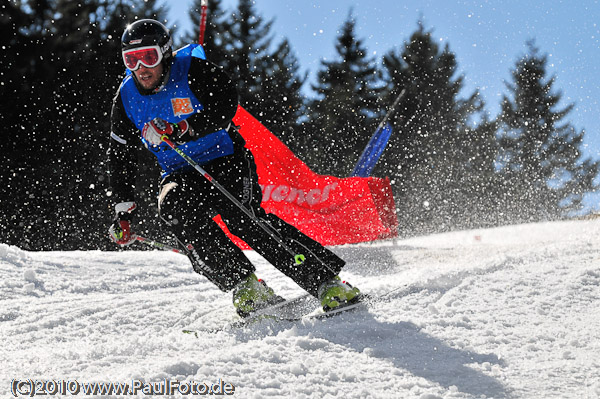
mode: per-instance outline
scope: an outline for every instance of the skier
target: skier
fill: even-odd
[[[111,137],[109,147],[109,163],[115,218],[108,231],[112,240],[121,245],[129,245],[137,239],[131,224],[135,213],[134,185],[137,166],[136,149],[141,144],[155,156],[162,170],[158,202],[160,218],[168,225],[181,247],[185,248],[194,270],[207,278],[224,292],[233,290],[233,305],[242,318],[261,308],[283,299],[255,275],[255,267],[214,221],[213,217],[219,213],[231,232],[242,239],[274,266],[319,300],[325,311],[360,300],[360,290],[342,281],[337,275],[346,263],[332,252],[274,215],[266,213],[260,206],[262,197],[252,154],[244,147],[245,142],[232,122],[238,106],[238,97],[235,85],[222,69],[207,60],[201,46],[191,44],[173,53],[170,31],[156,20],[143,19],[127,26],[121,38],[122,56],[127,70],[113,103],[111,115]],[[241,202],[255,217],[271,226],[285,244],[304,256],[305,261],[297,265],[293,255],[236,206],[161,139],[165,135]]]

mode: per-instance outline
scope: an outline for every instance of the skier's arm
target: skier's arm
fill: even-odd
[[[126,115],[122,102],[120,92],[114,99],[111,115],[111,133],[109,141],[108,158],[110,185],[112,189],[113,197],[112,199],[114,204],[126,202],[134,202],[134,192],[137,166],[136,140],[138,132],[135,126]]]
[[[236,113],[238,105],[238,95],[236,86],[229,76],[224,72],[222,68],[206,60],[192,57],[192,61],[188,75],[190,88],[196,97],[201,103],[204,109],[189,117],[187,120],[197,136],[203,136],[228,127]]]

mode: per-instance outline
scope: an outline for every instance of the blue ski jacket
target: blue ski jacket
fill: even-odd
[[[172,60],[167,81],[158,92],[146,92],[137,85],[130,70],[123,80],[114,99],[111,115],[111,138],[109,148],[109,167],[112,191],[116,195],[115,202],[134,201],[133,195],[137,165],[137,149],[140,143],[155,156],[163,172],[163,177],[173,173],[183,173],[193,169],[188,163],[165,143],[158,145],[151,145],[141,135],[144,124],[157,117],[175,124],[185,119],[194,131],[196,139],[178,146],[200,165],[234,153],[234,142],[242,140],[234,130],[229,132],[227,128],[231,122],[238,105],[237,92],[233,83],[222,69],[206,60],[205,53],[201,46],[192,44],[178,50]]]

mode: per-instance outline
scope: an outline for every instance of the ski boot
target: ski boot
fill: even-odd
[[[318,290],[318,297],[325,312],[335,309],[341,306],[352,304],[359,301],[361,298],[361,294],[359,289],[350,285],[349,283],[341,280],[339,276],[337,276],[332,279],[322,284]]]
[[[233,304],[238,314],[242,317],[246,317],[258,310],[275,304],[284,300],[283,298],[275,294],[272,288],[268,287],[263,280],[259,280],[254,273],[236,286],[233,291]]]

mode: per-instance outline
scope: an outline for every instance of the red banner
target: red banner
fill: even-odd
[[[316,174],[298,158],[273,134],[243,108],[239,107],[234,121],[247,143],[246,147],[253,153],[256,161],[259,180],[263,193],[262,207],[269,213],[273,213],[324,245],[355,243],[397,236],[397,221],[394,202],[389,179],[352,177],[344,178]],[[238,245],[247,248],[238,238],[230,236]],[[218,220],[223,228],[222,221]]]

